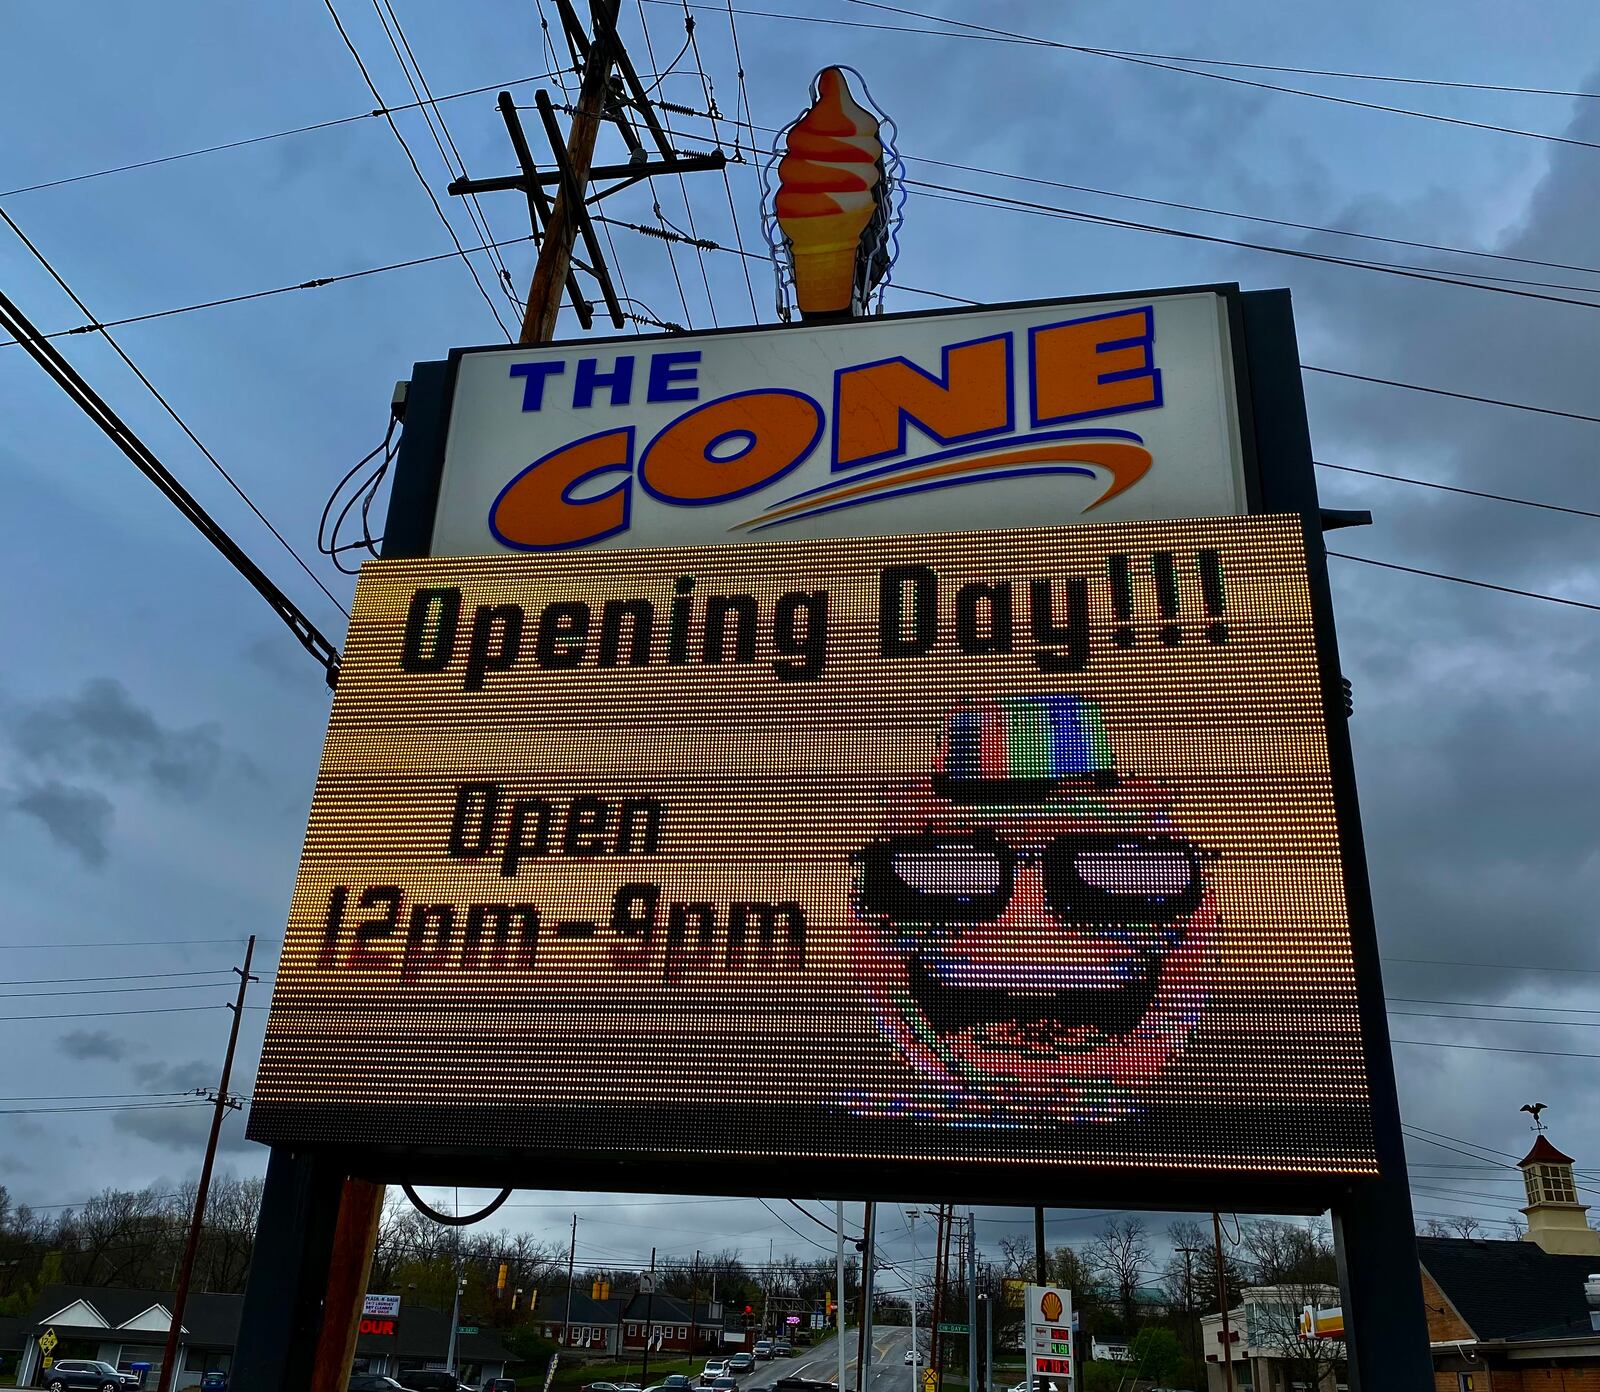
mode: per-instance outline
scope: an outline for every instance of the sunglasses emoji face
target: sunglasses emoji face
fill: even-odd
[[[1094,770],[1024,783],[1012,777],[955,784],[942,772],[886,791],[883,833],[853,856],[857,975],[879,1027],[947,1109],[1004,1125],[1026,1117],[1108,1119],[1136,1112],[1141,1094],[1176,1059],[1198,1022],[1216,949],[1217,918],[1206,871],[1209,855],[1183,835],[1171,816],[1171,789]]]

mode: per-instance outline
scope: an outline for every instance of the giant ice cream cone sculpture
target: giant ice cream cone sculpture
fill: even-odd
[[[828,67],[818,75],[816,103],[788,130],[787,153],[779,164],[775,214],[790,245],[799,309],[807,315],[847,314],[851,311],[861,236],[876,211],[882,176],[883,149],[877,119],[853,99],[840,68]]]

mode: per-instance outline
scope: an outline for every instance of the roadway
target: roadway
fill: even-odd
[[[740,1392],[752,1392],[771,1387],[783,1376],[830,1383],[838,1381],[838,1337],[831,1337],[816,1344],[795,1349],[794,1356],[758,1363],[753,1371],[740,1379]],[[880,1325],[873,1328],[873,1350],[866,1387],[860,1392],[921,1392],[916,1379],[921,1365],[907,1366],[904,1361],[911,1334],[909,1326]],[[846,1333],[845,1392],[854,1392],[857,1386],[857,1351],[860,1340],[855,1329]],[[919,1341],[926,1352],[928,1337],[926,1331],[919,1328]]]

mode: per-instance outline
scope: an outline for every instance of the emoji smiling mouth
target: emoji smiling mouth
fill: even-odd
[[[1035,1047],[1074,1043],[1085,1039],[1124,1038],[1135,1030],[1148,1013],[1161,980],[1160,959],[1144,954],[1114,972],[1077,973],[1075,981],[1058,973],[1036,974],[1032,982],[1012,973],[1009,981],[979,970],[964,970],[919,952],[908,962],[911,994],[937,1034],[947,1036],[973,1031]],[[1092,984],[1096,976],[1105,984]]]

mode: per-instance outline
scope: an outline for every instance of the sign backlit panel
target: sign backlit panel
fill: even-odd
[[[889,1191],[902,1161],[1341,1176],[1376,1168],[1300,519],[1253,516],[1005,532],[371,563],[363,569],[254,1094],[250,1134],[269,1142],[699,1157],[715,1191],[719,1156],[878,1160]]]
[[[431,555],[464,555],[989,529],[1061,523],[1224,515],[1248,510],[1227,295],[1189,291],[709,334],[468,351],[457,354]]]

